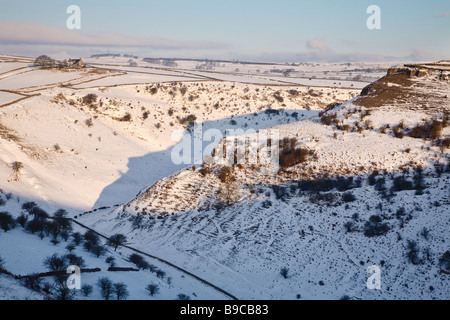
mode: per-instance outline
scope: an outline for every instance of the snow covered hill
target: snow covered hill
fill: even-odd
[[[276,75],[279,65],[250,66],[218,65],[207,71],[189,61],[177,61],[178,67],[164,67],[143,61],[133,68],[122,58],[89,59],[86,71],[37,70],[27,58],[0,56],[0,185],[1,211],[9,212],[16,218],[28,212],[21,207],[32,200],[49,213],[63,208],[77,221],[106,236],[125,234],[133,248],[161,258],[196,275],[241,299],[449,299],[449,273],[449,128],[450,91],[447,63],[392,68],[385,77],[361,90],[367,83],[345,79],[344,74],[385,67],[373,65],[297,65],[290,77]],[[279,141],[270,141],[270,145],[280,145],[279,171],[267,175],[276,164],[236,164],[228,167],[218,163],[175,164],[171,153],[181,142],[175,131],[194,130],[196,122],[203,130],[216,129],[222,133],[232,129],[263,131],[268,128],[279,133]],[[18,227],[0,235],[0,254],[8,271],[23,275],[42,271],[42,261],[48,254],[65,252],[65,241],[53,244]],[[113,279],[129,284],[131,299],[149,298],[140,280],[159,281],[162,293],[156,299],[172,299],[181,291],[200,299],[223,299],[224,295],[175,269],[168,268],[174,284],[156,278],[146,271],[131,274],[117,274]],[[89,267],[101,267],[101,273],[87,275],[88,283],[96,283],[101,276],[109,275],[105,261],[77,248]],[[366,285],[368,267],[374,265],[381,269],[382,290],[369,290]],[[129,248],[107,253],[128,268]],[[15,293],[1,298],[43,298],[25,293]],[[217,141],[214,154],[219,153],[228,140]],[[15,280],[1,276],[0,288]],[[326,69],[336,75],[337,79],[325,79]],[[91,298],[102,298],[97,290]]]
[[[159,82],[138,84],[108,87],[109,82],[96,82],[95,88],[78,89],[76,83],[66,83],[51,87],[33,88],[35,95],[0,109],[0,189],[40,201],[45,205],[85,211],[93,208],[130,201],[141,189],[184,168],[173,164],[170,160],[171,148],[179,142],[171,139],[172,131],[184,129],[194,119],[208,127],[223,129],[245,127],[260,129],[317,115],[320,109],[332,102],[343,102],[358,94],[355,90],[333,88],[313,89],[305,87],[271,87],[214,81],[182,82],[183,77],[173,77],[174,82],[164,83]],[[64,81],[68,73],[39,69],[47,75],[44,79],[51,78],[53,82]],[[20,162],[23,166],[17,180],[11,166],[15,162]],[[73,72],[89,80],[97,72],[87,71]],[[270,116],[265,113],[268,109],[285,110],[278,115]],[[17,82],[14,75],[3,78],[7,84]],[[28,94],[29,89],[13,91],[17,94]],[[105,80],[113,79],[119,84],[121,76],[113,76]],[[12,93],[4,92],[6,100]],[[157,77],[151,81],[165,81]]]
[[[297,149],[311,150],[312,154],[306,160],[284,167],[274,176],[261,175],[261,167],[238,165],[226,170],[219,165],[191,168],[163,180],[143,192],[134,200],[112,211],[84,215],[81,219],[101,230],[117,230],[132,235],[137,245],[185,266],[212,279],[241,298],[286,299],[304,298],[309,299],[338,299],[346,296],[355,299],[448,299],[449,278],[445,266],[449,248],[449,163],[448,144],[450,131],[448,126],[450,85],[441,72],[406,75],[404,71],[395,70],[363,91],[364,96],[325,111],[316,117],[274,127],[280,131],[281,147],[287,155]],[[366,286],[367,268],[374,264],[382,269],[382,290],[369,290]],[[288,269],[285,279],[279,272]]]

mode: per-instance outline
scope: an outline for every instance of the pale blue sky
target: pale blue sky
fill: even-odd
[[[61,51],[88,54],[107,50],[151,56],[180,56],[198,58],[233,58],[293,60],[298,59],[336,60],[369,59],[373,57],[402,57],[421,58],[450,57],[450,0],[420,0],[373,1],[357,0],[229,0],[225,1],[207,0],[131,0],[127,1],[81,0],[0,0],[2,9],[0,16],[0,22],[32,23],[65,30],[67,16],[65,8],[74,3],[81,8],[81,30],[72,32],[86,37],[75,45],[64,45],[44,38],[39,44],[39,34],[35,36],[36,41],[32,44],[25,40],[23,34],[17,34],[17,41],[12,41],[12,35],[2,38],[0,33],[0,51],[21,50],[31,53],[35,50]],[[86,39],[101,33],[116,34],[132,39],[159,39],[170,41],[174,48],[158,44],[162,41],[154,41],[149,45],[131,45],[119,48],[117,42],[94,46]],[[369,16],[366,12],[367,7],[374,4],[381,8],[382,30],[367,30],[366,21]],[[46,29],[45,34],[51,33],[51,29]]]

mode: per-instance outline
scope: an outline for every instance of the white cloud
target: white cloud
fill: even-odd
[[[312,39],[307,41],[306,46],[307,48],[312,50],[316,50],[320,52],[332,52],[332,51],[325,43],[323,39],[319,39],[315,38],[317,39]]]
[[[445,56],[437,53],[422,49],[416,48],[415,48],[411,50],[411,54],[405,58],[408,60],[417,61],[433,61],[442,60],[446,58]]]
[[[260,61],[275,62],[326,62],[330,63],[351,62],[402,62],[435,61],[445,59],[444,55],[422,49],[412,48],[408,56],[394,56],[387,54],[376,54],[356,52],[338,53],[329,47],[323,39],[312,39],[305,42],[307,50],[306,52],[291,53],[284,52],[274,53],[267,53],[252,57],[250,56],[243,57],[244,59]]]
[[[62,28],[51,27],[39,24],[18,22],[12,22],[0,21],[0,42],[4,44],[29,45],[49,45],[97,47],[148,47],[154,49],[174,50],[185,49],[195,50],[200,49],[216,50],[225,48],[225,46],[220,44],[211,42],[181,41],[173,40],[162,38],[154,38],[132,37],[118,34],[108,33],[101,33],[88,35]]]
[[[447,13],[443,13],[435,15],[435,17],[441,18],[444,17],[450,17],[450,12],[445,12]]]

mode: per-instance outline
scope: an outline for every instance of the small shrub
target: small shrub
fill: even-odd
[[[32,274],[30,275],[25,277],[23,281],[24,281],[24,286],[29,289],[34,291],[38,291],[40,290],[40,286],[42,279],[43,278],[40,278],[38,274]]]
[[[157,270],[156,272],[156,276],[161,279],[165,279],[163,278],[167,275],[166,274],[165,272],[161,270]]]
[[[134,253],[129,256],[129,261],[137,266],[138,268],[143,269],[148,269],[149,265],[141,255]]]
[[[0,228],[4,230],[6,232],[14,228],[15,228],[16,222],[12,216],[7,212],[0,212]]]
[[[229,180],[232,174],[232,170],[231,167],[227,166],[224,166],[219,170],[218,175],[219,180],[223,183],[227,183]]]
[[[407,251],[406,255],[409,262],[415,265],[420,264],[421,264],[422,261],[421,260],[419,257],[419,249],[416,242],[414,241],[408,240],[407,243]]]
[[[280,152],[279,158],[279,162],[280,166],[284,169],[303,163],[307,160],[309,156],[315,155],[314,151],[303,148],[297,148],[299,149],[289,150],[284,150]]]
[[[93,93],[89,94],[88,94],[82,98],[83,104],[88,105],[92,104],[97,102],[98,96],[95,94],[91,94]]]
[[[197,119],[198,118],[194,115],[192,114],[188,116],[179,120],[179,122],[181,125],[188,126],[194,123]]]
[[[201,171],[199,171],[202,176],[206,176],[211,173],[211,168],[208,166],[204,165],[200,170]]]
[[[86,266],[85,260],[80,256],[78,256],[74,254],[70,253],[70,254],[65,255],[65,259],[68,261],[70,265],[74,265],[79,267],[82,268]]]
[[[367,221],[364,228],[365,232],[364,231],[365,236],[370,237],[380,236],[386,234],[389,230],[389,226],[387,223],[383,223],[381,217],[374,215],[369,218],[369,221]]]
[[[81,286],[81,291],[82,289],[83,294],[85,297],[89,297],[91,295],[93,291],[93,287],[91,285],[85,284]]]
[[[328,126],[336,122],[337,116],[337,114],[333,113],[335,114],[326,115],[322,115],[320,119],[321,123]]]
[[[346,230],[346,232],[351,232],[355,231],[355,227],[354,223],[355,222],[349,221],[345,223],[344,226]]]
[[[450,251],[447,251],[440,257],[439,262],[439,266],[443,269],[448,272],[450,272]]]
[[[425,226],[420,233],[421,236],[426,240],[430,239],[429,238],[429,233],[430,233],[428,229]]]
[[[280,92],[278,91],[274,93],[273,96],[277,102],[278,101],[279,103],[283,103],[284,102],[284,98],[282,97]]]
[[[157,284],[151,283],[153,284],[149,284],[146,288],[146,289],[150,296],[153,296],[159,292],[159,286]]]
[[[104,246],[100,245],[94,245],[91,250],[92,252],[97,258],[105,254],[106,252],[106,248]]]
[[[315,192],[310,195],[309,200],[319,206],[323,206],[325,205],[329,207],[338,206],[341,204],[341,196],[337,193],[325,193]]]
[[[408,135],[411,137],[415,138],[428,139],[436,139],[440,137],[442,133],[443,125],[443,123],[436,120],[431,120],[430,122],[423,124],[418,125],[412,128]]]
[[[384,177],[380,177],[380,178],[376,180],[375,186],[375,190],[382,192],[382,191],[386,190],[386,179]]]
[[[400,128],[398,127],[394,127],[392,130],[393,133],[396,138],[403,139],[405,135],[404,131]]]
[[[274,115],[279,116],[280,114],[280,110],[271,109],[267,109],[266,111],[265,109],[265,114],[270,116]]]
[[[374,171],[368,178],[368,183],[370,186],[374,186],[376,183],[376,179],[379,174],[379,172],[378,171]]]
[[[280,271],[280,275],[285,279],[289,278],[288,277],[289,269],[287,267],[283,267]]]
[[[22,213],[16,220],[17,223],[24,228],[25,227],[27,222],[28,222],[28,217],[24,214]]]
[[[124,122],[130,122],[132,119],[131,114],[127,112],[128,113],[124,113],[126,114],[117,120],[119,121]]]
[[[342,201],[346,203],[352,202],[356,201],[356,198],[351,192],[347,192],[342,195]]]
[[[399,192],[400,191],[409,190],[413,190],[414,189],[413,182],[408,180],[404,177],[403,176],[399,176],[394,179],[392,189],[391,187],[391,191]]]
[[[13,172],[17,174],[20,173],[21,169],[23,169],[23,167],[24,167],[22,162],[21,162],[16,161],[11,164],[11,169],[12,167]]]
[[[86,119],[85,122],[86,126],[91,127],[93,126],[93,121],[90,117],[90,119]]]
[[[115,265],[115,258],[113,256],[109,256],[111,257],[106,258],[105,262],[109,264],[111,268],[112,267],[115,267],[116,263]]]
[[[341,105],[340,103],[336,102],[332,103],[331,103],[328,105],[327,106],[324,111],[326,112],[331,110],[334,109],[340,105]]]
[[[441,146],[445,149],[449,149],[450,147],[450,138],[446,138],[441,141]]]

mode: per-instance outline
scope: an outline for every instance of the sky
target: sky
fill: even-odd
[[[0,0],[0,53],[33,56],[47,54],[59,57],[84,57],[100,53],[126,53],[146,57],[170,57],[285,62],[319,61],[338,62],[450,59],[450,0],[398,0],[394,1],[376,0],[220,0],[130,0],[126,1],[104,0]],[[69,5],[76,5],[81,9],[80,30],[69,30],[65,24],[70,15],[66,12]],[[371,15],[366,12],[369,5],[378,5],[381,13],[381,30],[370,30],[365,23]]]

